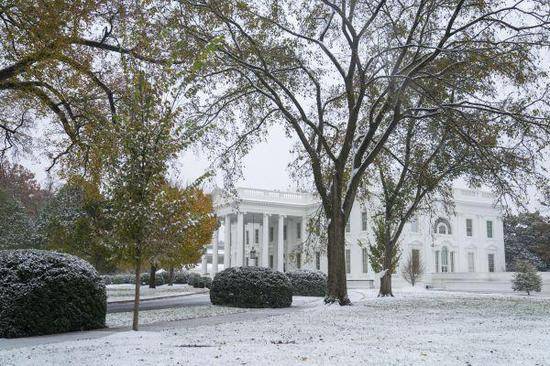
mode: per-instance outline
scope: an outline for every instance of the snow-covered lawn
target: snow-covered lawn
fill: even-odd
[[[550,365],[550,299],[513,295],[490,295],[425,291],[396,291],[396,298],[377,299],[373,290],[359,291],[353,289],[354,307],[321,306],[319,302],[306,304],[301,308],[280,312],[278,316],[257,317],[258,312],[228,315],[227,317],[239,316],[238,321],[186,326],[184,321],[162,329],[144,327],[144,332],[120,332],[103,337],[24,347],[0,351],[0,365],[172,365],[182,364],[197,365],[434,365]]]
[[[140,289],[140,295],[141,299],[146,299],[158,297],[182,295],[199,292],[203,292],[205,288],[194,288],[191,286],[184,284],[175,284],[172,286],[162,285],[152,289],[146,285],[142,285]],[[133,300],[135,287],[133,284],[114,284],[106,286],[107,290],[108,301],[118,301]]]
[[[206,305],[204,306],[193,306],[154,310],[149,310],[141,311],[139,315],[140,325],[146,325],[161,322],[174,321],[187,319],[191,319],[238,313],[248,311],[248,309],[225,307],[210,305]],[[132,323],[132,312],[122,312],[120,313],[108,313],[106,321],[108,327],[129,327]]]

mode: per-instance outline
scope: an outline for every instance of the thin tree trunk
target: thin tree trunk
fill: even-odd
[[[156,288],[156,274],[157,268],[155,264],[151,264],[150,270],[149,283],[149,288]]]
[[[174,278],[174,268],[172,265],[169,269],[168,284],[169,286],[173,286]]]
[[[132,328],[134,331],[138,331],[139,323],[139,310],[140,298],[141,276],[141,259],[137,259],[135,265],[135,295],[134,300],[133,317],[133,321]]]
[[[347,290],[346,276],[345,259],[345,227],[344,216],[339,208],[339,203],[333,209],[334,214],[328,226],[328,243],[327,247],[328,267],[328,278],[327,282],[328,292],[324,303],[333,303],[337,301],[340,305],[350,305],[351,303],[348,297]]]

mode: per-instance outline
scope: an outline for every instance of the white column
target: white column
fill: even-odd
[[[261,259],[260,266],[265,267],[269,267],[269,215],[264,213],[263,216],[262,237],[261,252]]]
[[[231,237],[231,226],[230,215],[226,215],[225,218],[224,227],[225,231],[224,242],[224,269],[230,267],[231,265],[230,259],[231,253],[231,245],[230,241]]]
[[[306,216],[304,216],[302,217],[301,230],[301,242],[304,243],[307,239],[307,225],[308,221]]]
[[[277,255],[277,270],[283,272],[284,270],[284,217],[283,215],[279,215],[278,226],[278,232]]]
[[[202,274],[205,275],[207,274],[207,258],[206,249],[205,252],[202,257],[201,270]]]
[[[212,248],[212,264],[211,275],[213,278],[216,274],[218,270],[218,239],[219,231],[217,228],[214,232]]]
[[[237,226],[236,251],[237,249],[236,258],[236,266],[243,266],[244,264],[244,242],[243,238],[244,234],[244,217],[243,213],[238,213],[237,220]]]

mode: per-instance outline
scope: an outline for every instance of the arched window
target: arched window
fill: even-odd
[[[444,272],[448,272],[448,250],[446,246],[443,246],[441,252],[441,272],[446,273]]]
[[[434,233],[439,234],[451,235],[451,226],[448,220],[443,218],[438,218],[435,223],[434,228]]]

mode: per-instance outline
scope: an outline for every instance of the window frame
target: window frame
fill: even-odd
[[[473,219],[469,218],[467,218],[465,219],[466,231],[466,236],[469,237],[473,237]]]
[[[494,238],[494,228],[493,221],[491,220],[487,220],[486,223],[486,230],[487,238],[492,239]]]
[[[488,272],[493,273],[496,271],[496,258],[495,253],[489,253],[488,252],[487,257]]]

